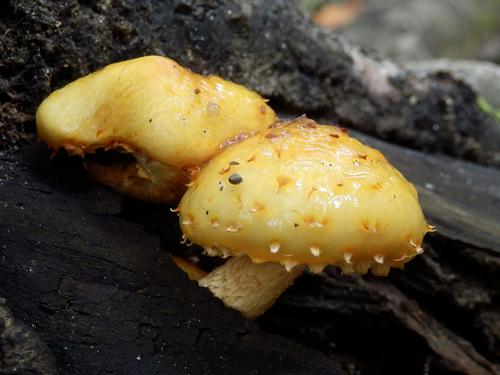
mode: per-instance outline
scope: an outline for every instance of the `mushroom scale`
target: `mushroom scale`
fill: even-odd
[[[312,120],[302,118],[270,128],[230,147],[209,162],[197,175],[182,200],[179,209],[183,233],[193,242],[211,249],[229,249],[234,254],[246,254],[256,263],[271,261],[284,264],[339,265],[347,272],[367,272],[366,263],[377,273],[387,273],[389,266],[400,266],[420,251],[423,236],[429,230],[419,204],[416,190],[385,158],[379,151],[362,144],[336,127],[315,124]],[[237,174],[239,183],[232,182]]]
[[[346,273],[366,273],[369,269],[376,275],[386,275],[392,267],[400,267],[422,251],[421,245],[424,236],[431,228],[425,221],[415,189],[385,158],[380,152],[362,144],[337,127],[316,124],[313,120],[303,117],[287,123],[277,124],[229,147],[208,162],[193,179],[179,206],[180,223],[185,238],[204,247],[207,255],[248,256],[254,264],[270,262],[281,265],[288,270],[307,265],[312,271],[318,271],[327,265],[338,265]],[[235,289],[218,284],[235,277],[224,275],[224,267],[233,268],[231,260],[211,273],[218,273],[217,277],[208,275],[217,285],[202,279],[200,284],[208,287],[231,307],[239,308],[218,291]],[[242,311],[244,315],[254,317],[266,310],[253,307],[251,312]],[[240,275],[236,279],[243,280],[242,267],[238,265]],[[237,300],[241,300],[241,290],[236,292]],[[262,301],[263,306],[269,306],[269,301]]]
[[[183,170],[198,167],[216,153],[224,142],[264,128],[275,122],[275,114],[260,96],[244,87],[215,76],[202,76],[182,67],[172,60],[158,56],[148,56],[108,65],[101,70],[77,80],[54,92],[42,102],[37,111],[36,118],[38,136],[56,151],[62,147],[72,154],[82,155],[101,149],[130,153],[138,160],[134,167],[100,166],[90,163],[90,172],[97,179],[122,191],[147,200],[172,201],[179,199],[184,189],[178,187],[178,182],[188,180]]]

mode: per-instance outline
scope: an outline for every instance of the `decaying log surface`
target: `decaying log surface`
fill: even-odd
[[[305,349],[258,332],[253,323],[245,322],[235,313],[223,307],[172,265],[167,253],[181,253],[187,250],[180,245],[176,218],[165,207],[148,205],[126,200],[123,205],[120,196],[86,182],[78,162],[61,156],[52,162],[48,162],[48,153],[38,146],[22,153],[3,157],[0,189],[2,219],[0,277],[1,292],[11,303],[15,314],[33,326],[54,352],[63,370],[73,372],[122,370],[128,373],[150,373],[155,371],[206,372],[252,368],[266,374],[274,371],[309,372],[313,354]],[[437,203],[450,200],[448,192],[453,190],[456,197],[466,196],[471,187],[467,184],[441,185],[438,178],[433,180],[435,198],[423,202],[425,211],[443,218],[444,233],[431,236],[424,245],[426,253],[409,264],[406,271],[393,271],[388,279],[380,279],[342,276],[332,268],[320,275],[304,275],[259,322],[265,331],[291,337],[330,356],[332,363],[320,358],[313,361],[318,366],[317,373],[335,371],[334,363],[341,363],[348,372],[365,374],[430,373],[494,374],[500,347],[500,258],[497,247],[479,248],[452,239],[455,233],[472,229],[474,224],[455,221],[449,213],[450,206],[467,211],[476,208],[459,200],[445,205]],[[416,181],[427,181],[430,164],[438,176],[447,168],[446,159],[404,150],[368,137],[367,143],[375,143]],[[483,189],[484,205],[494,205],[499,186],[488,186],[488,179],[499,172],[473,174],[478,166],[459,161],[462,172],[474,177]],[[487,236],[460,237],[485,244],[490,240]],[[250,358],[238,349],[243,344],[256,355]],[[263,351],[277,354],[284,362],[263,355]],[[304,360],[292,362],[290,356]],[[300,367],[307,361],[309,368]]]
[[[491,165],[500,166],[500,127],[478,107],[476,94],[468,86],[445,73],[439,73],[419,79],[387,61],[366,55],[333,34],[315,27],[294,6],[293,2],[280,0],[197,0],[149,0],[138,2],[125,1],[73,0],[58,1],[52,0],[8,0],[0,4],[0,100],[0,127],[4,145],[9,145],[33,130],[33,116],[36,105],[53,89],[112,62],[146,54],[158,54],[169,56],[199,72],[218,74],[251,87],[288,109],[319,115],[324,114],[347,126],[418,149],[441,152]]]
[[[188,279],[170,262],[169,253],[185,253],[187,249],[180,245],[177,218],[164,207],[134,202],[86,181],[79,162],[61,155],[51,162],[44,148],[23,145],[34,138],[34,115],[37,104],[52,90],[108,63],[152,53],[169,56],[201,73],[216,73],[249,86],[271,98],[271,103],[287,111],[303,112],[417,149],[441,152],[494,166],[500,166],[500,126],[478,108],[473,90],[443,72],[419,79],[384,60],[369,56],[333,35],[311,25],[287,0],[236,0],[147,0],[143,1],[67,0],[6,1],[0,3],[0,151],[0,294],[18,319],[15,324],[25,336],[9,337],[4,322],[13,318],[0,307],[0,372],[11,371],[8,353],[21,353],[31,341],[48,368],[34,362],[24,364],[38,374],[56,372],[53,358],[37,335],[47,344],[63,373],[242,373],[341,373],[339,362],[348,374],[496,374],[500,360],[500,322],[499,171],[440,156],[429,156],[355,133],[381,150],[418,186],[426,214],[439,230],[425,241],[425,254],[412,261],[405,271],[393,271],[388,279],[343,276],[332,268],[319,275],[305,275],[258,322],[246,322]]]
[[[449,262],[443,267],[440,263],[445,257],[426,243],[426,254],[412,264],[403,272],[393,272],[389,279],[380,279],[342,276],[333,268],[320,275],[305,275],[262,319],[262,324],[267,330],[289,336],[322,350],[330,356],[346,364],[352,373],[371,374],[497,374],[500,368],[498,364],[498,339],[500,311],[491,305],[492,300],[498,299],[498,282],[479,282],[473,272],[461,272],[456,270],[469,261],[462,251],[446,258],[460,257],[460,261]],[[498,278],[499,270],[497,257],[495,269],[483,266],[482,270]],[[298,330],[291,330],[291,325],[300,325]],[[471,264],[478,271],[477,264]]]
[[[172,262],[167,251],[179,245],[179,232],[172,229],[166,249],[161,249],[159,237],[144,231],[142,226],[118,217],[121,207],[121,197],[86,182],[77,162],[49,163],[46,149],[37,147],[25,153],[3,157],[0,161],[1,252],[0,261],[0,294],[7,299],[16,317],[20,318],[38,332],[53,352],[63,373],[72,374],[120,373],[125,374],[233,374],[237,373],[272,374],[284,373],[303,374],[342,374],[337,364],[319,353],[286,339],[263,333],[254,322],[246,321],[236,312],[226,308],[207,291],[188,279]],[[4,353],[9,344],[21,338],[3,339],[6,334],[0,315],[0,353]],[[0,359],[0,373],[10,373],[8,358],[1,354]],[[167,222],[175,229],[177,217],[162,207]],[[33,371],[34,374],[49,374],[54,372]]]
[[[32,329],[18,319],[15,319],[8,307],[5,299],[0,298],[0,373],[5,374],[27,374],[50,375],[54,374],[58,372],[56,361],[50,350],[46,345]]]

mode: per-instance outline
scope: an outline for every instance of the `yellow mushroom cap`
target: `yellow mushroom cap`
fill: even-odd
[[[52,147],[58,148],[68,144],[82,148],[84,152],[116,143],[139,149],[151,159],[177,167],[196,166],[208,159],[223,142],[242,133],[248,133],[274,123],[275,115],[258,94],[243,87],[215,76],[202,76],[182,67],[172,60],[158,56],[148,56],[109,65],[99,71],[77,80],[54,92],[39,105],[36,117],[38,135]]]
[[[217,152],[222,144],[233,138],[265,128],[275,121],[275,114],[260,96],[244,87],[215,76],[206,77],[196,74],[167,58],[158,56],[148,56],[109,65],[99,71],[77,80],[54,92],[42,102],[37,111],[36,118],[38,136],[56,150],[62,147],[72,153],[81,155],[93,152],[97,149],[117,149],[121,152],[132,153],[138,160],[137,168],[121,168],[93,165],[90,171],[99,181],[138,197],[157,201],[170,200],[184,190],[173,186],[183,179],[180,169],[198,167]]]
[[[336,127],[321,125],[303,117],[291,122],[276,125],[226,149],[207,164],[195,178],[181,201],[179,208],[181,228],[186,238],[204,247],[208,254],[247,255],[256,263],[272,261],[281,263],[288,267],[301,264],[319,267],[330,264],[341,266],[345,272],[365,273],[368,269],[377,274],[387,274],[391,266],[400,266],[420,252],[423,236],[429,229],[419,204],[416,190],[378,151],[362,144]]]

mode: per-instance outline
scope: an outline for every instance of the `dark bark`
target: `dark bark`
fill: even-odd
[[[357,133],[363,140],[378,147],[416,184],[428,219],[438,226],[438,234],[426,238],[424,255],[411,262],[405,271],[393,271],[388,279],[346,277],[331,269],[319,275],[304,275],[258,322],[246,322],[191,281],[170,262],[169,253],[185,254],[189,250],[179,244],[177,218],[164,207],[135,202],[87,182],[79,162],[62,155],[50,162],[42,146],[12,150],[33,139],[35,107],[51,90],[111,62],[152,53],[169,56],[199,72],[216,73],[259,90],[286,111],[308,112],[414,148],[443,152],[499,167],[499,127],[477,107],[475,94],[468,86],[442,73],[418,80],[388,63],[367,56],[341,40],[312,26],[288,1],[188,1],[75,1],[32,1],[4,1],[0,5],[0,150],[0,260],[0,297],[6,297],[15,316],[26,323],[22,332],[35,339],[40,357],[56,368],[45,346],[36,339],[36,333],[49,346],[63,373],[320,373],[341,373],[338,363],[350,374],[495,374],[500,360],[500,233],[498,217],[500,210],[500,171],[445,157],[408,150]],[[11,371],[5,361],[6,341],[1,339],[0,372]],[[15,345],[22,354],[23,337],[16,336]],[[40,372],[37,362],[26,364]],[[0,323],[0,338],[6,332]]]
[[[500,166],[500,126],[479,108],[476,95],[468,86],[443,72],[419,80],[388,62],[369,57],[332,34],[315,27],[288,1],[199,0],[97,1],[10,0],[0,5],[0,92],[1,98],[0,121],[4,147],[33,132],[33,114],[38,103],[52,90],[74,79],[112,62],[146,54],[159,54],[169,56],[199,72],[218,74],[254,88],[288,110],[325,115],[331,120],[418,149],[441,152],[491,165]]]
[[[226,309],[193,283],[169,261],[168,253],[184,254],[189,250],[180,245],[176,218],[167,208],[121,199],[118,195],[87,183],[78,162],[62,155],[53,162],[48,162],[48,154],[37,147],[21,155],[4,156],[0,188],[2,214],[0,292],[10,300],[16,315],[34,326],[54,352],[62,368],[69,373],[88,370],[95,372],[123,370],[127,373],[174,372],[180,362],[192,372],[218,372],[222,362],[228,372],[247,367],[265,374],[272,370],[308,373],[312,365],[307,369],[288,356],[314,356],[305,349],[259,332],[253,323],[245,322],[235,313]],[[457,211],[493,227],[498,224],[495,216],[488,216],[488,210],[497,208],[499,186],[492,183],[499,172],[479,173],[476,166],[403,149],[366,137],[366,143],[376,144],[424,190],[426,183],[433,183],[432,199],[423,198],[424,209],[430,218],[440,218],[440,234],[429,237],[425,244],[426,253],[409,264],[406,271],[393,271],[387,280],[341,276],[333,269],[319,276],[304,275],[260,321],[265,331],[290,337],[328,355],[334,363],[320,358],[314,360],[319,372],[339,361],[347,371],[359,370],[363,374],[421,374],[426,367],[429,374],[494,374],[500,358],[500,261],[498,239],[477,231],[477,223],[472,220],[455,220]],[[462,173],[477,181],[477,185],[446,183]],[[247,362],[242,362],[239,348],[243,345],[258,353]],[[484,200],[469,204],[462,198],[476,193],[478,185]],[[262,353],[268,351],[280,353],[283,363]],[[466,245],[463,241],[484,246]]]
[[[30,152],[0,159],[0,193],[1,227],[0,294],[9,300],[15,315],[34,328],[54,353],[63,372],[69,374],[233,374],[237,373],[260,374],[342,374],[338,365],[321,354],[291,341],[261,332],[254,322],[246,321],[235,311],[227,309],[205,289],[199,287],[174,265],[167,252],[179,247],[179,233],[173,229],[167,234],[168,242],[162,247],[158,236],[144,231],[141,225],[127,221],[116,214],[120,211],[120,196],[85,182],[77,162],[48,163],[48,154],[38,147]],[[163,222],[175,230],[177,217],[162,206]],[[0,359],[0,373],[9,373],[11,363]],[[0,325],[0,353],[8,348]],[[13,336],[12,341],[23,339],[24,330]]]
[[[9,308],[5,299],[0,298],[0,373],[7,374],[53,375],[58,373],[56,362],[54,357],[49,349],[46,345],[32,329],[19,320],[14,318]]]

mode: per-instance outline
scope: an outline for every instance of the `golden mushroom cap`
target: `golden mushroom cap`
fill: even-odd
[[[313,269],[331,264],[340,266],[346,272],[365,273],[369,268],[376,274],[387,274],[391,266],[399,267],[420,252],[423,236],[430,229],[424,218],[415,189],[384,157],[379,151],[364,145],[336,127],[321,125],[303,117],[291,122],[276,125],[227,148],[207,164],[192,181],[179,206],[180,224],[186,239],[205,247],[206,253],[214,255],[247,255],[256,263],[272,261],[282,263],[288,268],[301,264],[307,264]]]
[[[82,154],[101,148],[111,148],[118,146],[130,152],[134,151],[154,161],[179,168],[199,165],[212,156],[218,149],[220,144],[243,133],[248,133],[264,128],[275,121],[275,114],[259,95],[241,86],[214,76],[207,77],[196,74],[167,58],[158,56],[148,56],[109,65],[99,71],[77,80],[54,92],[41,103],[36,114],[38,136],[56,150],[63,147],[73,153]]]

